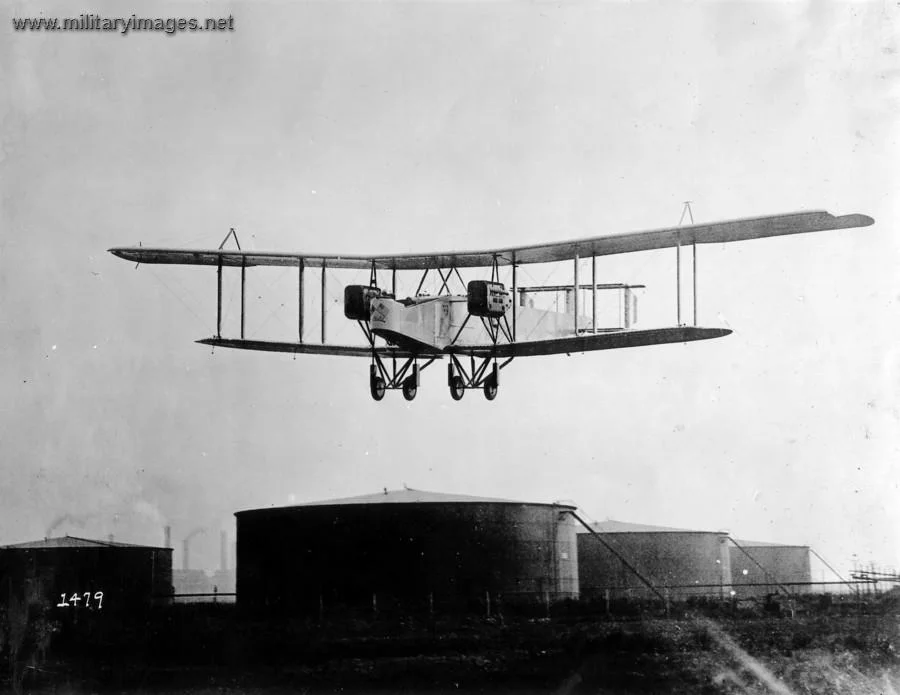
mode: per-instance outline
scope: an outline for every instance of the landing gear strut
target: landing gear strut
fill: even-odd
[[[512,361],[512,357],[499,364],[493,356],[481,357],[481,364],[476,367],[474,356],[470,356],[470,369],[467,370],[460,360],[455,354],[451,354],[448,369],[448,383],[451,396],[454,400],[461,400],[466,389],[482,389],[486,399],[491,401],[496,398],[498,391],[500,370]]]
[[[418,391],[420,371],[434,360],[429,360],[426,364],[420,367],[415,356],[406,358],[401,366],[394,357],[390,364],[390,369],[385,365],[385,361],[377,352],[373,351],[373,360],[370,366],[370,391],[372,398],[376,401],[382,401],[387,390],[401,390],[405,399],[410,402],[415,399]]]
[[[399,359],[403,361],[398,365],[398,355],[391,349],[376,348],[375,341],[375,335],[369,330],[367,325],[360,318],[358,322],[371,347],[370,382],[370,394],[375,401],[382,401],[387,390],[401,390],[405,399],[409,401],[414,400],[418,392],[420,372],[430,365],[437,358],[431,357],[420,365],[418,354],[397,350],[400,354]]]

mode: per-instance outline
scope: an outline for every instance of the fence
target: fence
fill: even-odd
[[[527,592],[505,593],[486,591],[468,596],[436,596],[429,592],[417,597],[400,597],[384,591],[349,600],[340,600],[324,595],[306,597],[305,601],[290,606],[242,605],[235,593],[214,592],[208,593],[173,594],[162,598],[171,605],[196,604],[234,605],[239,614],[262,619],[290,619],[317,624],[386,623],[427,625],[444,620],[486,619],[496,621],[523,619],[547,619],[563,616],[607,616],[611,618],[662,617],[682,615],[688,611],[701,610],[716,614],[755,611],[763,615],[830,607],[837,612],[859,611],[861,605],[879,600],[880,596],[871,582],[863,581],[835,582],[750,583],[741,585],[695,584],[654,587],[654,591],[618,586],[584,588],[578,598],[554,598],[547,592]],[[759,589],[758,593],[741,594],[740,589]]]

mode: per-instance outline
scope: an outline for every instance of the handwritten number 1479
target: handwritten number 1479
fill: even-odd
[[[91,607],[91,600],[94,599],[97,609],[102,609],[103,596],[103,592],[97,592],[93,594],[90,592],[85,592],[82,594],[74,593],[69,597],[64,593],[60,594],[61,598],[60,603],[56,604],[56,607],[78,607],[83,602],[85,607]]]

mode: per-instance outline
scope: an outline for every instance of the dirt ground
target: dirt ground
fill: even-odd
[[[829,611],[779,616],[754,614],[710,615],[684,611],[675,618],[652,617],[617,620],[606,617],[569,615],[538,619],[467,621],[451,625],[356,624],[348,626],[283,625],[277,629],[268,624],[235,622],[228,614],[183,613],[148,626],[138,637],[81,639],[40,658],[21,659],[2,685],[16,691],[41,693],[188,692],[204,695],[255,692],[276,695],[283,693],[546,693],[554,695],[622,695],[658,693],[739,694],[900,695],[900,609],[890,601],[858,613]]]

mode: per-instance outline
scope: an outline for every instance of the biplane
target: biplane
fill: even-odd
[[[488,401],[497,397],[500,371],[517,358],[706,340],[729,335],[729,329],[696,325],[697,246],[819,231],[863,227],[873,224],[873,218],[859,214],[835,216],[821,210],[681,226],[537,245],[462,252],[360,256],[270,252],[242,249],[232,229],[217,249],[199,250],[143,247],[112,248],[111,254],[139,264],[181,264],[217,267],[217,334],[197,342],[211,346],[249,350],[364,357],[370,359],[369,382],[371,396],[379,402],[388,390],[400,390],[408,401],[416,397],[422,371],[437,360],[447,359],[447,383],[452,398],[459,401],[468,389],[481,389]],[[637,292],[642,285],[597,282],[597,257],[666,248],[675,248],[677,311],[675,326],[641,329],[636,326]],[[244,330],[246,270],[258,266],[296,267],[298,300],[296,341],[246,339]],[[329,268],[369,271],[369,284],[344,286],[344,317],[360,326],[365,344],[330,344],[326,339],[326,272]],[[222,272],[225,267],[241,269],[240,332],[236,338],[222,336]],[[516,269],[526,264],[573,262],[573,283],[564,285],[520,286]],[[321,333],[317,342],[308,342],[304,329],[305,276],[314,272],[322,275]],[[693,326],[682,322],[682,247],[692,246],[694,314]],[[622,307],[621,320],[615,326],[598,325],[598,292],[617,292]],[[398,296],[397,273],[417,273],[419,287],[409,297]],[[535,306],[534,298],[544,293],[564,294],[565,303],[551,308]],[[482,277],[464,282],[459,269],[476,269]],[[433,295],[421,291],[429,274],[439,289]],[[579,268],[591,259],[590,282],[583,282]],[[230,236],[238,248],[224,248]],[[501,280],[501,268],[509,281],[509,288]]]

